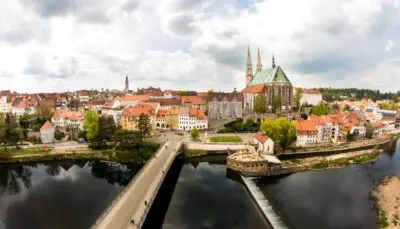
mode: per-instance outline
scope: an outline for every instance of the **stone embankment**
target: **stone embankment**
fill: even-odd
[[[389,175],[383,179],[383,181],[379,184],[377,188],[373,190],[371,194],[377,200],[376,204],[378,212],[378,228],[395,229],[400,228],[400,178],[394,175]]]

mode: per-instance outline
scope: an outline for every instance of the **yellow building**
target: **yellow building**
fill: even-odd
[[[156,127],[156,109],[152,106],[148,104],[140,104],[140,103],[135,106],[130,108],[128,108],[123,111],[119,120],[119,124],[121,128],[121,129],[128,130],[132,130],[137,131],[137,123],[140,115],[143,114],[147,115],[149,117],[152,130],[151,132],[153,133]]]

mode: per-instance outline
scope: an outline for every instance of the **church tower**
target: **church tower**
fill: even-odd
[[[273,54],[272,57],[272,68],[275,68],[275,59]]]
[[[250,50],[248,46],[248,53],[246,69],[246,86],[248,86],[251,81],[253,77],[253,71],[251,59]]]
[[[258,50],[257,62],[256,69],[256,73],[259,72],[261,72],[263,69],[263,65],[262,67],[260,52],[259,47]]]
[[[125,90],[125,92],[129,90],[129,84],[128,77],[126,74],[125,85],[124,92]]]

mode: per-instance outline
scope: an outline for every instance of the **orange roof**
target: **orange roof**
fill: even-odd
[[[68,112],[67,115],[66,119],[73,121],[80,121],[84,119],[84,114],[81,112]]]
[[[140,102],[135,106],[140,105],[147,105],[152,107],[152,109],[156,110],[159,106],[160,104],[156,102]]]
[[[125,95],[121,97],[121,100],[124,101],[141,101],[148,100],[150,97],[150,95]]]
[[[182,96],[181,98],[181,102],[182,106],[183,104],[187,104],[204,105],[205,103],[205,101],[199,96]]]
[[[305,88],[301,89],[304,94],[322,94],[316,89],[303,89]]]
[[[204,111],[201,110],[196,108],[190,108],[189,111],[189,115],[192,117],[196,117],[198,121],[199,120],[208,120],[208,118],[205,114]]]
[[[299,131],[315,131],[317,130],[313,121],[311,120],[296,120],[295,124],[296,126],[296,130]]]
[[[205,92],[199,92],[196,94],[200,97],[205,97],[203,98],[207,97],[207,93]]]
[[[154,110],[152,107],[152,106],[145,104],[139,104],[134,107],[129,108],[125,110],[124,109],[123,115],[126,116],[131,116],[135,117],[141,115],[139,114],[144,114],[149,116],[154,114]]]
[[[243,88],[242,93],[260,93],[264,92],[265,86],[264,84],[260,84],[256,85],[252,85],[248,86],[244,89]]]
[[[46,121],[40,129],[40,131],[46,131],[53,130],[54,128],[52,124],[48,121]]]
[[[51,107],[54,107],[55,105],[55,101],[51,99],[47,99],[43,100],[40,100],[39,103],[41,106],[43,105]]]
[[[259,142],[264,143],[269,139],[269,137],[261,132],[262,131],[260,131],[256,133],[255,137]]]

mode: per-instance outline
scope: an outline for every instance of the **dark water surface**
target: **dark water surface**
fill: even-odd
[[[265,178],[257,180],[257,184],[283,221],[289,228],[298,229],[369,229],[376,228],[377,214],[374,206],[374,202],[370,197],[370,192],[381,180],[386,174],[395,173],[400,176],[400,145],[398,140],[396,145],[394,144],[385,151],[376,162],[362,165],[353,165],[340,169],[318,171],[302,172],[279,178]]]
[[[224,156],[222,160],[211,157],[198,161],[186,162],[183,166],[181,171],[170,202],[162,228],[167,229],[201,229],[205,228],[226,229],[257,229],[270,228],[256,207],[253,201],[242,184],[240,179],[236,173],[230,174],[226,169]]]
[[[136,165],[107,164],[100,162],[95,162],[79,161],[75,162],[69,161],[56,161],[46,163],[0,164],[0,229],[87,229],[97,218],[114,198],[138,171],[140,167]]]

